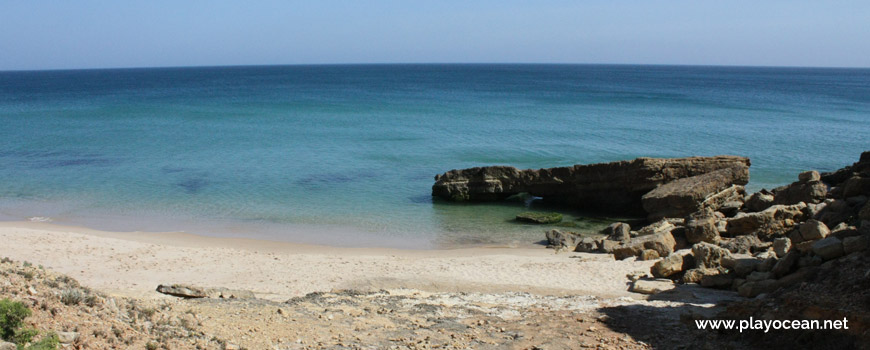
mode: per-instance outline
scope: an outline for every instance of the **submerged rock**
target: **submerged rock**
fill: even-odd
[[[557,223],[561,222],[563,218],[562,214],[549,212],[524,212],[516,215],[516,220],[519,221],[540,224],[548,224]]]

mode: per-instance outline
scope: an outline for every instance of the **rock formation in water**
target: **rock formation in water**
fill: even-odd
[[[691,196],[701,200],[733,185],[744,185],[748,180],[749,158],[733,156],[714,156],[665,159],[651,158],[638,158],[634,160],[533,170],[522,170],[506,166],[491,166],[449,171],[435,177],[436,182],[431,190],[433,196],[452,201],[498,201],[522,193],[527,193],[550,202],[563,204],[578,209],[586,209],[623,214],[630,213],[643,213],[643,196],[657,187],[675,180],[693,177],[725,169],[738,168],[724,173],[715,186],[705,186],[700,179]],[[657,202],[651,198],[650,203]],[[660,209],[656,204],[654,210]]]

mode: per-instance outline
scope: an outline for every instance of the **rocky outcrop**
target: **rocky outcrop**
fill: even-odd
[[[522,170],[506,166],[492,166],[449,171],[436,177],[432,190],[433,196],[452,201],[497,201],[522,193],[527,193],[545,200],[571,206],[578,209],[587,209],[624,214],[643,213],[642,196],[657,187],[675,180],[705,174],[719,170],[740,167],[745,168],[751,166],[748,158],[733,156],[715,156],[666,159],[640,158],[634,160],[533,170]]]
[[[203,288],[189,285],[179,284],[173,284],[171,285],[159,285],[156,290],[156,291],[160,293],[188,299],[197,298],[228,299],[251,299],[255,297],[253,292],[244,290],[235,290],[224,288]]]
[[[802,202],[809,204],[812,203],[819,203],[825,199],[827,192],[827,185],[821,182],[819,173],[815,171],[809,171],[799,174],[799,181],[773,190],[775,204],[790,205]]]
[[[665,217],[683,217],[704,208],[709,208],[715,211],[719,209],[724,203],[732,201],[743,201],[744,190],[742,186],[749,182],[749,168],[744,166],[721,169],[704,174],[675,180],[658,187],[642,196],[642,206],[652,220],[656,220]]]

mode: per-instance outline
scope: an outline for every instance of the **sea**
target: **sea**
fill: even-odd
[[[857,161],[862,151],[870,150],[870,69],[626,65],[392,64],[384,65],[314,65],[115,69],[0,72],[0,221],[40,221],[143,234],[168,231],[338,246],[431,249],[478,246],[521,247],[539,244],[549,227],[515,223],[515,214],[529,210],[561,211],[572,230],[591,234],[613,221],[632,219],[549,207],[535,199],[505,203],[461,204],[443,202],[430,197],[435,175],[452,169],[492,165],[538,168],[616,161],[644,157],[739,155],[752,159],[750,192],[796,182],[798,173],[807,170],[831,171]]]

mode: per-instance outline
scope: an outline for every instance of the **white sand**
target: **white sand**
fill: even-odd
[[[275,300],[283,300],[312,292],[342,289],[362,289],[411,288],[428,291],[490,292],[515,291],[560,295],[577,294],[607,297],[628,296],[626,274],[636,271],[648,271],[652,262],[634,261],[614,261],[611,255],[595,254],[559,253],[542,247],[529,249],[487,248],[444,250],[413,250],[336,248],[244,239],[215,238],[179,233],[119,233],[33,222],[0,222],[0,256],[40,264],[78,279],[83,285],[117,295],[161,298],[154,290],[158,284],[184,283],[207,287],[221,287],[252,290],[260,297]]]

